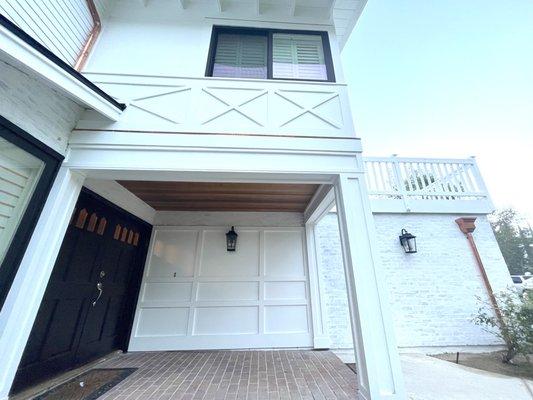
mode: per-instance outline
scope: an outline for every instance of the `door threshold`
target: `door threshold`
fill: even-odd
[[[44,381],[34,386],[28,388],[8,398],[10,400],[20,400],[29,399],[40,395],[53,388],[62,384],[79,375],[92,369],[102,363],[123,354],[124,351],[118,350],[98,359],[74,369],[68,371]]]

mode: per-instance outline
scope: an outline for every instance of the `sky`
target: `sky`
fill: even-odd
[[[533,0],[369,0],[342,54],[345,76],[350,88],[350,97],[357,135],[362,138],[365,156],[386,156],[464,158],[475,155],[496,208],[512,207],[523,214],[533,226]]]

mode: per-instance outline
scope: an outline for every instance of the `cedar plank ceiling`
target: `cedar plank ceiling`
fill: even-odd
[[[124,187],[156,210],[161,211],[268,211],[303,212],[319,186],[314,184],[275,184],[253,183],[172,182],[160,181],[117,181]]]

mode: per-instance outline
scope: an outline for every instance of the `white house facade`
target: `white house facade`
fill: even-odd
[[[0,400],[27,387],[118,350],[129,352],[220,349],[332,349],[355,363],[359,399],[405,399],[399,351],[500,344],[471,323],[477,296],[484,298],[512,283],[486,217],[493,207],[474,159],[454,160],[385,158],[363,158],[360,139],[355,132],[339,54],[365,5],[364,0],[239,0],[88,0],[36,2],[7,0],[0,4],[0,308]],[[416,235],[417,252],[407,253],[398,240],[403,230]]]

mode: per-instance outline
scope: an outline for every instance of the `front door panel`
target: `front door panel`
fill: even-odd
[[[17,391],[47,377],[72,368],[117,349],[125,349],[138,288],[150,233],[150,226],[125,212],[115,207],[87,190],[83,190],[68,228],[22,359],[12,390]]]

